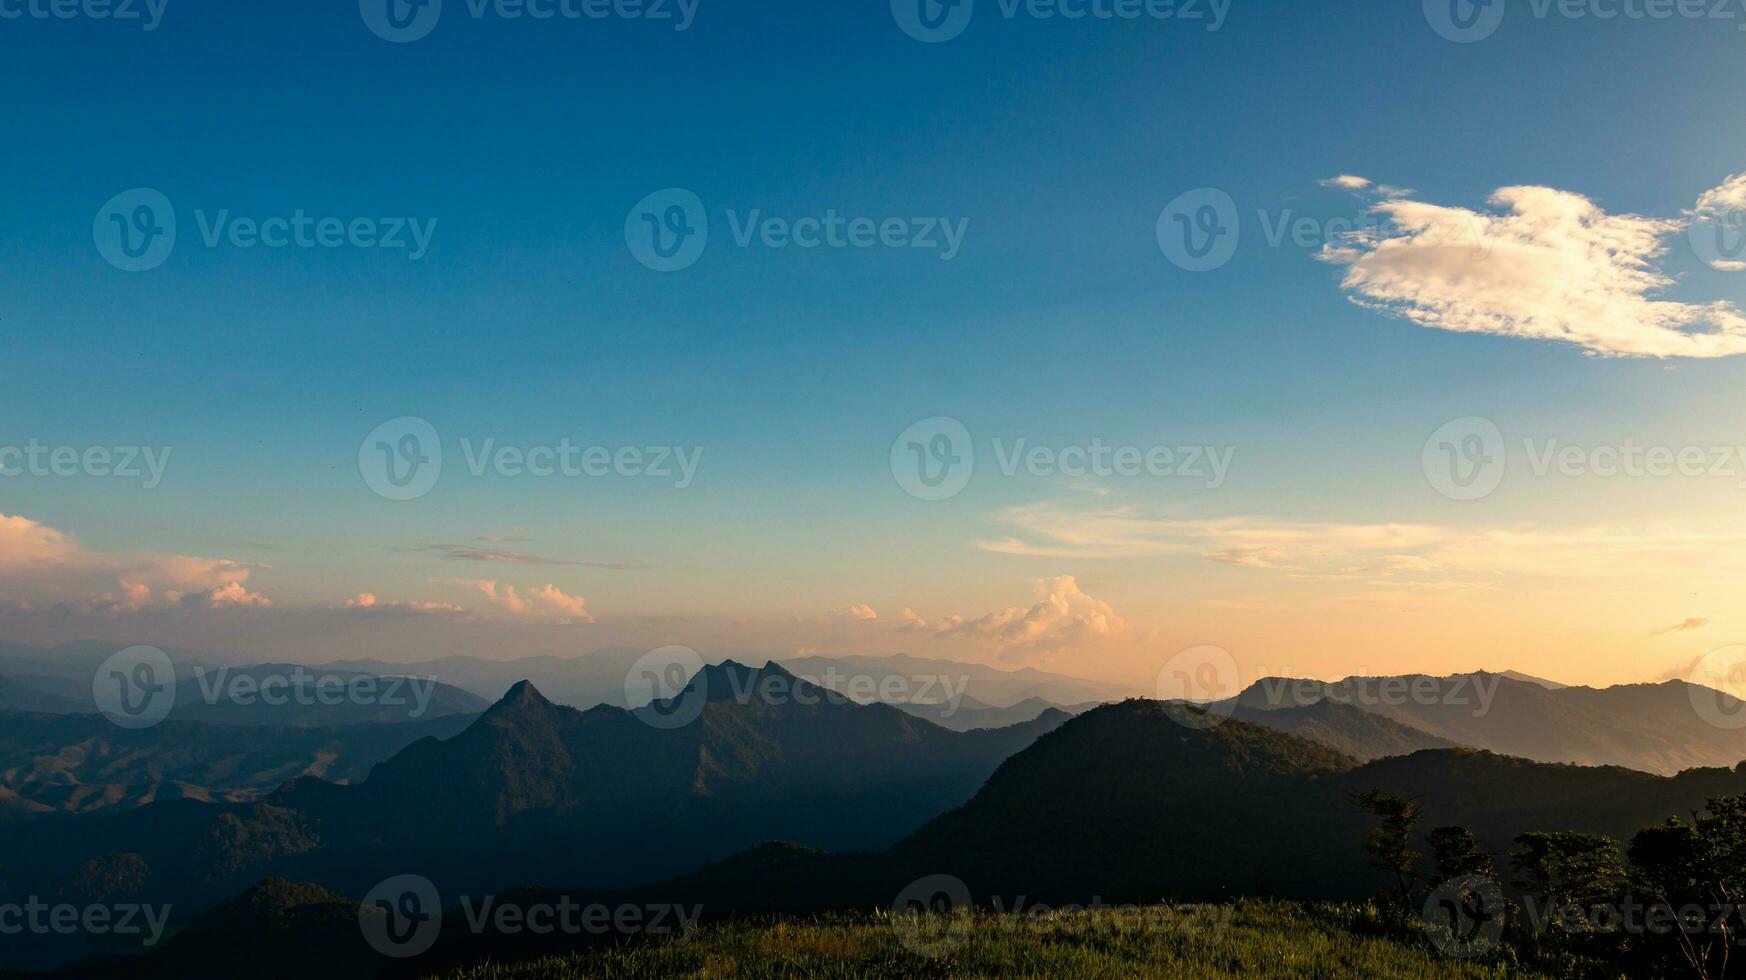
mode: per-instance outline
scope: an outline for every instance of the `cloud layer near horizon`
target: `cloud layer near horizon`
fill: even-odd
[[[132,611],[152,607],[194,603],[215,606],[270,607],[268,598],[248,590],[244,584],[257,565],[228,560],[162,553],[105,554],[82,547],[72,535],[24,517],[0,515],[0,599],[24,606],[41,603],[66,604],[82,611]]]
[[[1417,523],[1351,523],[1296,521],[1258,516],[1184,518],[1125,507],[1082,509],[1048,503],[1009,508],[995,517],[1014,532],[1010,537],[978,542],[980,549],[1003,554],[1051,558],[1110,559],[1178,556],[1272,572],[1303,580],[1352,581],[1372,586],[1424,590],[1487,589],[1517,575],[1585,580],[1653,575],[1725,579],[1746,573],[1746,532],[1731,530],[1693,530],[1672,526],[1606,526],[1563,528],[1512,526],[1473,527]]]
[[[600,627],[586,599],[551,583],[531,587],[493,579],[432,579],[433,584],[472,593],[473,601],[389,598],[370,590],[304,602],[277,603],[244,584],[259,565],[223,559],[153,553],[107,554],[83,547],[71,535],[27,518],[0,515],[0,614],[21,636],[49,642],[104,637],[169,645],[233,646],[280,651],[316,646],[360,656],[391,644],[434,653],[434,641],[479,643],[494,635],[503,645],[530,645],[530,652],[551,653],[576,642],[659,645],[675,641],[700,647],[721,645],[740,635],[773,653],[825,648],[887,653],[902,649],[949,658],[1027,663],[1081,660],[1134,635],[1125,619],[1068,575],[1034,580],[1030,600],[981,614],[950,613],[927,619],[905,606],[896,617],[882,617],[870,603],[855,603],[819,619],[737,625],[680,616],[652,623],[621,619]]]

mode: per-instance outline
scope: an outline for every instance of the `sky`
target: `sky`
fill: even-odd
[[[1180,651],[1214,645],[1250,675],[1323,676],[1508,667],[1577,684],[1661,680],[1746,640],[1746,257],[1739,248],[1746,175],[1746,3],[1692,19],[1654,4],[1212,3],[802,2],[352,4],[136,0],[120,21],[103,4],[0,0],[0,359],[0,637],[39,644],[98,637],[268,659],[509,657],[671,644],[769,654],[904,652],[1111,679],[1148,692]]]

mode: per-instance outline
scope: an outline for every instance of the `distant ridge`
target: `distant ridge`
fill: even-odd
[[[730,661],[699,673],[675,701],[709,692],[688,723],[661,728],[622,708],[600,706],[584,711],[552,703],[530,682],[518,682],[463,731],[446,739],[422,738],[373,768],[366,779],[348,787],[313,778],[295,779],[255,804],[222,806],[185,801],[142,808],[98,824],[63,822],[33,826],[29,841],[0,837],[0,863],[8,886],[40,889],[71,878],[94,853],[125,852],[148,868],[151,887],[189,910],[267,875],[284,875],[355,895],[410,867],[451,887],[487,893],[530,880],[622,885],[678,874],[770,839],[787,840],[832,851],[885,848],[939,813],[967,801],[1002,761],[1068,717],[1052,710],[1022,725],[957,734],[884,705],[861,705],[808,684],[774,663],[754,669]]]
[[[704,906],[707,918],[879,907],[923,875],[954,875],[978,898],[1048,904],[1218,899],[1249,895],[1327,899],[1370,898],[1382,882],[1363,860],[1360,844],[1369,822],[1351,802],[1357,792],[1378,789],[1411,797],[1426,811],[1421,830],[1455,823],[1470,828],[1496,860],[1521,831],[1559,828],[1622,838],[1715,796],[1746,791],[1746,764],[1661,777],[1618,767],[1552,765],[1467,749],[1429,749],[1365,764],[1305,738],[1195,707],[1133,698],[1060,722],[1006,759],[963,805],[949,808],[888,849],[835,854],[796,844],[747,844],[662,883],[606,888],[516,888],[517,900],[689,903]],[[531,685],[517,687],[465,733],[447,742],[422,741],[352,790],[304,781],[274,805],[241,809],[178,803],[114,829],[136,871],[161,869],[155,837],[167,828],[173,840],[233,841],[216,866],[258,878],[260,848],[336,893],[360,894],[380,879],[383,867],[414,867],[452,891],[480,877],[581,882],[571,849],[595,839],[587,808],[626,790],[598,778],[621,756],[601,751],[629,713],[608,707],[581,713],[546,701]],[[703,709],[696,740],[668,736],[674,772],[633,765],[655,795],[637,810],[637,835],[611,838],[618,849],[662,857],[678,842],[707,835],[722,845],[735,807],[771,787],[749,764],[760,759],[792,777],[768,815],[805,805],[791,794],[829,776],[805,761],[820,730],[792,706],[712,700]],[[896,730],[961,746],[1002,732],[953,735],[888,707],[826,701],[809,708],[842,727],[827,757],[841,762],[843,745],[859,745],[865,759],[894,751],[889,743],[867,746],[859,737]],[[300,939],[319,951],[357,940],[356,918],[338,917],[321,890],[276,883],[220,917],[234,923],[263,912],[334,929]],[[575,938],[482,935],[446,928],[434,962],[477,962],[575,942]],[[31,873],[39,866],[16,859],[59,849],[75,867],[97,849],[87,823],[75,833],[57,828],[0,853],[9,872]],[[516,849],[481,844],[520,845],[545,865],[537,878],[521,878]],[[874,787],[850,805],[874,806],[891,787]],[[210,876],[215,864],[186,869],[171,860],[163,871]],[[737,684],[765,673],[727,663]],[[853,766],[840,776],[848,784],[879,775]],[[672,785],[689,778],[685,791],[692,801],[673,803]],[[385,789],[379,812],[355,802]],[[914,778],[914,756],[892,760]],[[1324,703],[1330,717],[1355,707]],[[407,850],[428,832],[428,851]],[[715,726],[738,737],[716,742]],[[215,821],[183,819],[217,810]],[[171,944],[193,957],[198,944]],[[651,744],[632,737],[616,749]],[[362,835],[350,847],[336,833]],[[197,975],[196,960],[177,966]]]
[[[1746,711],[1740,700],[1681,681],[1596,688],[1553,686],[1540,679],[1521,680],[1506,674],[1481,672],[1446,676],[1351,677],[1335,682],[1266,677],[1226,703],[1260,709],[1301,706],[1327,701],[1347,704],[1453,743],[1543,762],[1620,766],[1667,775],[1699,767],[1731,767],[1746,757],[1746,730],[1713,725],[1693,706],[1708,698],[1727,714]]]

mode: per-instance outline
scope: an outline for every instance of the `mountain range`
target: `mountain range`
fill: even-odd
[[[978,904],[1154,903],[1261,895],[1317,899],[1361,899],[1375,894],[1384,881],[1363,859],[1362,841],[1371,821],[1352,802],[1356,794],[1377,788],[1414,799],[1425,809],[1420,833],[1442,825],[1466,825],[1499,863],[1515,835],[1531,830],[1572,830],[1626,839],[1637,830],[1703,807],[1712,796],[1746,793],[1746,766],[1693,770],[1671,778],[1620,768],[1547,764],[1464,748],[1430,749],[1365,763],[1298,736],[1182,704],[1133,700],[1095,708],[1035,737],[1006,760],[964,804],[946,810],[883,850],[838,853],[792,844],[762,844],[658,883],[609,888],[498,888],[499,903],[674,904],[703,907],[705,920],[886,906],[913,881],[944,874],[962,881]],[[529,826],[501,820],[531,794],[548,811],[568,766],[559,763],[586,724],[523,687],[509,696],[456,741],[469,741],[467,750],[430,756],[404,773],[414,782],[379,787],[393,796],[413,788],[425,794],[394,832],[421,835],[408,815],[457,833],[521,835]],[[265,928],[268,948],[281,948],[294,937],[325,964],[329,978],[375,975],[383,963],[367,954],[346,958],[358,945],[355,916],[340,895],[360,895],[369,885],[322,882],[331,891],[272,880],[215,909],[142,963],[83,964],[78,977],[187,975],[209,962],[196,940],[226,923]],[[611,938],[475,931],[453,910],[434,951],[383,976],[415,976],[457,964],[526,957]],[[761,709],[729,700],[709,725],[776,731]],[[412,863],[451,896],[468,892],[453,866]],[[640,851],[651,858],[675,844],[672,826],[657,818]],[[905,718],[888,708],[851,706],[872,730],[887,731],[879,718]],[[440,758],[455,789],[434,787],[423,766]],[[453,803],[469,807],[458,824],[434,812]],[[573,871],[555,851],[548,882]],[[716,832],[716,823],[691,823],[691,834]],[[389,815],[358,809],[349,818],[382,819]],[[644,812],[664,810],[651,799]]]
[[[773,664],[757,670],[732,663],[705,669],[662,710],[696,713],[691,724],[663,728],[626,709],[603,706],[584,711],[554,704],[523,682],[457,736],[416,740],[352,786],[304,777],[251,804],[208,804],[186,798],[123,813],[35,823],[28,838],[0,842],[5,894],[53,894],[119,880],[121,893],[197,908],[273,873],[354,893],[412,867],[455,888],[494,889],[529,880],[617,886],[676,874],[770,839],[787,839],[832,851],[888,847],[938,813],[966,801],[1003,760],[1067,718],[1054,711],[1021,726],[954,733],[885,705],[860,705],[795,678]],[[780,698],[735,696],[772,685],[791,693]]]
[[[308,776],[339,783],[359,782],[375,765],[425,737],[447,738],[463,731],[475,716],[458,713],[398,724],[366,723],[338,726],[237,726],[170,721],[141,730],[121,729],[100,715],[0,711],[0,821],[57,812],[88,813],[111,808],[126,809],[164,800],[185,798],[213,802],[243,802],[259,799],[291,779]]]
[[[1746,756],[1746,728],[1719,726],[1708,721],[1693,705],[1707,698],[1725,715],[1741,716],[1746,706],[1736,698],[1677,680],[1603,688],[1553,686],[1532,677],[1480,672],[1450,676],[1354,677],[1337,682],[1279,678],[1261,680],[1218,708],[1291,709],[1326,703],[1349,705],[1448,742],[1544,762],[1621,766],[1669,775],[1692,767],[1731,766]]]
[[[1622,838],[1719,795],[1746,792],[1746,747],[1737,733],[1703,730],[1686,685],[1637,685],[1598,691],[1485,672],[1446,678],[1353,678],[1337,683],[1268,679],[1226,702],[1202,706],[1139,699],[1056,708],[1038,694],[1001,707],[978,702],[861,703],[771,663],[757,669],[731,661],[701,669],[674,698],[630,709],[602,704],[583,710],[555,703],[525,680],[475,715],[473,695],[455,685],[429,699],[447,713],[410,721],[402,711],[343,726],[304,711],[277,715],[278,725],[172,719],[141,732],[116,729],[100,716],[0,710],[0,811],[30,824],[0,839],[0,899],[170,902],[181,926],[199,927],[195,914],[243,893],[277,920],[332,919],[332,896],[360,896],[382,879],[415,870],[448,894],[552,893],[707,903],[710,917],[881,906],[908,882],[933,873],[959,876],[976,894],[1058,902],[1220,898],[1251,894],[1315,898],[1364,898],[1379,884],[1356,848],[1368,823],[1351,798],[1376,788],[1414,798],[1426,809],[1424,828],[1461,823],[1500,861],[1514,836],[1527,830],[1578,830]],[[1013,725],[953,731],[916,714],[944,709],[988,722],[1036,714]],[[1640,769],[1567,762],[1574,752],[1644,762]],[[1037,679],[995,678],[984,693],[1023,694]],[[451,950],[458,963],[490,947],[485,936]],[[282,676],[288,665],[238,669],[243,676]],[[1717,763],[1657,774],[1688,757]]]

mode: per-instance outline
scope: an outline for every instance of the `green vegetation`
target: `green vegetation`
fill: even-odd
[[[1688,823],[1676,817],[1634,834],[1627,855],[1611,837],[1572,831],[1519,833],[1508,857],[1521,907],[1504,894],[1491,861],[1466,827],[1438,827],[1429,834],[1441,883],[1424,895],[1419,886],[1434,883],[1418,870],[1420,855],[1411,849],[1422,810],[1412,801],[1378,790],[1354,796],[1354,802],[1377,821],[1364,842],[1372,866],[1395,879],[1382,901],[1383,916],[1399,935],[1427,926],[1443,950],[1499,955],[1564,976],[1690,976],[1702,980],[1724,980],[1741,926],[1742,899],[1746,890],[1746,797],[1715,797]]]
[[[735,923],[701,929],[687,944],[634,944],[516,964],[484,965],[449,974],[445,980],[623,980],[685,978],[856,980],[863,978],[1108,978],[1307,977],[1496,978],[1537,976],[1494,962],[1467,962],[1443,958],[1424,942],[1389,937],[1379,910],[1370,904],[1300,904],[1254,900],[1228,905],[1164,906],[1030,914],[976,913],[954,932],[963,942],[935,959],[913,953],[899,938],[905,921],[884,914],[828,917],[799,922]],[[949,929],[935,916],[919,936],[922,943],[946,941]]]

